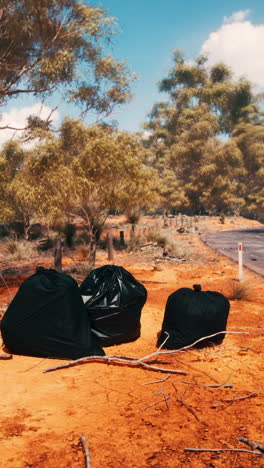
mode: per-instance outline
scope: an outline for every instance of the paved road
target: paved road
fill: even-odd
[[[216,250],[237,262],[238,260],[238,243],[242,241],[243,247],[243,264],[252,270],[264,276],[264,227],[254,228],[241,230],[227,231],[216,233],[208,233],[201,236],[203,241],[210,247]]]

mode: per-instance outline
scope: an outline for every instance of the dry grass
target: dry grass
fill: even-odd
[[[76,250],[77,257],[81,260],[85,261],[86,260],[89,258],[90,252],[90,248],[88,244],[81,244]]]
[[[237,301],[248,301],[253,299],[254,293],[254,288],[247,282],[239,282],[238,280],[234,280],[228,285],[225,292],[225,296],[230,300]]]
[[[15,240],[7,240],[2,243],[2,252],[3,252],[1,256],[2,257],[6,260],[14,261],[18,261],[31,258],[37,254],[36,247],[34,243],[29,243],[28,241],[20,240],[19,241]]]

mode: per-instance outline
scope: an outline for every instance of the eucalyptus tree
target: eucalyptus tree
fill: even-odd
[[[84,114],[91,111],[101,115],[108,115],[115,106],[127,102],[130,98],[130,84],[133,77],[124,63],[117,61],[107,53],[107,49],[116,31],[116,21],[101,8],[97,8],[81,0],[47,0],[43,1],[27,0],[0,0],[0,104],[5,105],[9,99],[23,95],[32,95],[42,99],[52,96],[55,92],[59,92],[65,101],[79,105],[81,110]],[[30,120],[30,124],[40,126],[40,122]]]
[[[58,138],[52,135],[33,149],[29,155],[14,183],[13,188],[17,197],[28,206],[32,207],[38,219],[43,219],[51,223],[75,221],[79,219],[86,228],[89,236],[90,256],[90,261],[94,263],[97,243],[106,220],[112,209],[126,210],[133,207],[142,208],[154,203],[156,198],[156,175],[153,169],[144,166],[144,148],[136,137],[125,132],[120,132],[102,125],[86,128],[80,120],[67,120],[62,124]]]
[[[248,118],[251,109],[255,104],[255,97],[250,83],[246,79],[233,80],[231,70],[221,62],[208,69],[206,57],[198,57],[194,62],[186,62],[181,53],[175,52],[173,66],[168,75],[159,84],[159,90],[166,94],[168,100],[154,104],[145,126],[149,136],[145,144],[152,153],[152,160],[160,175],[162,191],[167,194],[167,207],[175,207],[175,198],[180,209],[193,212],[208,212],[207,196],[210,192],[212,205],[210,211],[227,210],[229,205],[230,210],[237,212],[243,204],[243,184],[241,178],[245,168],[244,157],[242,151],[235,147],[235,140],[230,147],[220,143],[223,138],[230,139],[236,127]],[[225,171],[223,167],[223,152],[227,151],[224,164],[231,164]],[[174,185],[176,189],[168,192],[168,188]],[[168,181],[168,170],[170,177]],[[235,167],[235,177],[233,172]]]

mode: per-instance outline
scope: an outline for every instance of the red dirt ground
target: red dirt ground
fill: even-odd
[[[245,276],[251,291],[251,298],[246,301],[231,301],[231,309],[228,323],[228,331],[240,331],[248,334],[227,334],[222,346],[160,356],[155,365],[187,371],[188,375],[170,375],[128,366],[89,362],[81,365],[44,374],[42,370],[62,363],[63,361],[20,356],[15,356],[10,360],[1,360],[0,459],[0,468],[85,468],[84,454],[79,438],[83,433],[88,443],[93,468],[173,468],[184,467],[239,468],[264,467],[264,457],[248,453],[232,452],[210,452],[200,453],[186,452],[184,448],[233,449],[251,449],[246,445],[238,441],[236,437],[244,437],[264,445],[263,382],[263,359],[264,337],[263,310],[263,277],[247,270]],[[148,291],[148,300],[142,312],[142,335],[136,342],[105,349],[106,353],[142,357],[156,351],[156,337],[161,325],[167,296],[180,287],[191,287],[195,283],[200,283],[203,289],[216,290],[228,294],[228,287],[237,279],[237,266],[226,258],[221,256],[202,244],[198,236],[184,236],[192,253],[191,260],[175,263],[161,263],[158,268],[141,254],[133,255],[115,252],[115,263],[123,266],[145,285]],[[3,311],[23,280],[22,276],[9,282],[9,292],[6,287],[1,287],[0,306]],[[234,229],[234,222],[221,225],[215,220],[210,222],[210,229]],[[235,228],[258,224],[240,218],[236,223]],[[99,252],[97,266],[108,263],[106,252]],[[253,394],[250,398],[225,403],[222,399],[235,399]],[[216,383],[223,386],[218,388],[206,387]],[[153,383],[169,375],[168,379],[161,382]],[[225,382],[232,386],[224,387]]]

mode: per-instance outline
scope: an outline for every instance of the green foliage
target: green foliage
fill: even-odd
[[[150,155],[147,159],[147,163],[158,170],[159,176],[158,188],[161,200],[161,206],[165,213],[174,210],[190,213],[202,213],[217,214],[221,212],[233,214],[257,212],[259,217],[264,212],[263,165],[263,122],[257,99],[253,94],[251,84],[243,79],[236,81],[232,79],[232,72],[225,64],[219,63],[208,69],[205,57],[200,57],[194,62],[188,64],[178,50],[174,57],[174,64],[167,77],[162,80],[159,85],[160,91],[167,93],[168,101],[154,104],[145,128],[150,136],[142,140]],[[225,143],[221,137],[223,133],[229,137]]]
[[[81,220],[87,231],[91,256],[90,262],[94,260],[96,246],[108,215],[111,210],[126,210],[131,213],[154,204],[157,199],[156,192],[156,173],[154,169],[146,167],[144,163],[145,151],[137,137],[131,135],[125,132],[119,132],[110,127],[99,125],[87,129],[80,121],[68,120],[63,123],[58,137],[49,137],[27,153],[22,164],[10,183],[14,203],[19,205],[21,212],[27,212],[27,216],[49,224],[55,224],[60,231],[64,230],[65,225],[75,219]],[[10,169],[5,158],[3,162],[5,169]]]
[[[100,114],[107,114],[112,111],[113,107],[127,102],[131,97],[129,89],[130,83],[134,78],[125,65],[108,55],[105,49],[111,42],[112,38],[116,31],[116,23],[114,18],[109,17],[103,9],[94,7],[81,0],[47,0],[43,1],[25,0],[0,0],[0,33],[1,37],[0,46],[0,102],[4,103],[8,99],[24,93],[29,93],[39,97],[50,96],[55,90],[61,92],[65,100],[78,104],[84,113],[92,109]],[[44,123],[33,118],[29,123],[30,127],[43,129]]]
[[[233,137],[243,156],[245,171],[242,179],[244,199],[245,201],[241,211],[247,215],[258,214],[259,218],[264,219],[264,135],[264,119],[255,113],[257,112],[252,112],[246,122],[242,121],[234,130]]]

